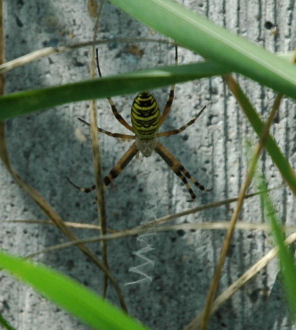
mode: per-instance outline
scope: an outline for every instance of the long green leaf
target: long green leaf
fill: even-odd
[[[285,157],[277,144],[270,134],[268,134],[264,146],[268,152],[273,161],[278,168],[282,176],[293,192],[296,197],[296,176],[294,171]],[[249,99],[243,91],[235,80],[227,76],[225,80],[229,88],[235,96],[241,107],[258,136],[259,137],[263,134],[264,126],[263,122],[252,105]]]
[[[264,205],[267,211],[267,215],[270,221],[272,233],[276,243],[279,249],[279,256],[282,274],[283,276],[282,278],[285,290],[294,319],[295,319],[296,315],[296,280],[295,282],[296,274],[296,267],[294,262],[294,258],[292,254],[289,250],[284,241],[284,232],[280,226],[278,216],[271,200],[267,192],[267,188],[266,181],[264,177],[259,177],[259,190],[263,192],[262,195]]]
[[[177,83],[210,76],[223,74],[230,71],[226,68],[214,63],[206,62],[202,63],[198,63],[179,66],[167,66],[149,70],[145,70],[132,73],[92,80],[84,81],[76,83],[36,90],[14,93],[0,97],[0,119],[6,119],[66,103],[92,99],[108,97],[141,91],[168,85],[172,83]]]
[[[114,4],[132,16],[158,31],[172,38],[182,45],[217,63],[231,68],[231,70],[245,75],[257,81],[262,84],[270,87],[285,95],[296,98],[296,67],[291,64],[286,62],[259,46],[247,40],[216,25],[204,17],[191,11],[171,0],[109,0]]]
[[[142,330],[147,329],[132,319],[115,307],[75,281],[59,273],[44,266],[35,264],[23,259],[9,255],[0,251],[0,268],[5,269],[23,281],[28,283],[45,296],[82,320],[95,329],[121,330],[132,329]]]
[[[0,315],[0,323],[3,327],[4,328],[8,330],[15,330],[15,328],[14,328],[5,320],[1,314]]]

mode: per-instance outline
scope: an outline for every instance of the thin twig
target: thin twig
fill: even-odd
[[[187,215],[196,213],[204,210],[222,206],[225,205],[238,201],[238,197],[234,197],[236,198],[232,198],[215,202],[210,203],[193,208],[174,214],[164,216],[154,220],[148,221],[148,222],[143,220],[139,222],[144,223],[136,228],[140,229],[143,229],[148,228],[168,222],[170,221]],[[261,194],[263,192],[258,192],[252,193],[245,196],[245,199],[253,197]],[[276,189],[278,188],[274,188],[272,189]],[[269,191],[271,190],[270,188]]]
[[[207,209],[212,208],[218,207],[236,202],[239,199],[238,198],[232,198],[215,202],[210,203],[200,206],[182,211],[182,212],[164,216],[153,220],[143,220],[138,222],[145,223],[135,228],[142,229],[148,228],[162,224],[181,217],[187,215],[196,213]],[[90,229],[95,229],[100,230],[100,226],[96,225],[82,223],[76,222],[75,223],[67,221],[64,221],[65,225],[70,227]],[[52,225],[52,223],[45,220],[38,220],[29,219],[25,220],[7,220],[2,222],[12,223],[16,222],[31,223]],[[263,192],[259,191],[254,193],[246,195],[245,199],[249,198],[254,197],[261,194]],[[270,191],[280,188],[281,186],[273,188],[267,190]],[[116,232],[116,230],[112,229],[109,226],[108,231]]]
[[[169,226],[165,227],[169,229],[166,230],[177,230],[175,226],[178,226],[178,231],[179,229],[188,230],[195,230],[193,231],[202,230],[223,230],[229,228],[230,220],[213,221],[209,221],[200,223],[184,223],[176,225]],[[236,229],[243,230],[253,230],[270,231],[270,225],[263,223],[254,223],[242,220],[236,224]],[[3,223],[11,224],[16,223],[45,225],[52,226],[54,225],[51,221],[32,219],[24,220],[16,219],[14,220],[4,220]],[[78,223],[69,221],[64,221],[65,225],[69,227],[88,230],[94,230],[99,231],[101,226],[95,225],[82,223]],[[296,226],[283,226],[283,230],[287,232],[292,232],[296,231]],[[120,232],[109,228],[106,230],[110,233],[118,233]],[[124,234],[121,238],[130,236],[124,230]],[[145,233],[145,229],[139,229],[138,233]],[[154,227],[153,232],[158,230],[159,227]],[[104,237],[101,238],[104,239]]]
[[[218,287],[223,268],[234,231],[243,203],[245,195],[254,175],[259,156],[264,146],[264,144],[279,107],[283,95],[277,95],[270,114],[259,140],[249,165],[245,181],[242,186],[236,208],[233,213],[231,220],[230,226],[227,231],[222,248],[217,266],[210,286],[202,316],[194,319],[189,325],[184,328],[187,330],[199,328],[202,330],[206,330],[212,307]],[[236,98],[239,103],[240,101],[239,95],[242,91],[239,85],[231,75],[229,75],[224,77],[225,80],[229,88]],[[200,320],[200,324],[196,322]]]
[[[100,229],[102,235],[106,234],[107,230],[106,210],[105,203],[105,198],[103,180],[103,172],[101,164],[101,160],[99,140],[99,134],[97,128],[98,123],[97,116],[97,105],[95,100],[90,100],[90,119],[91,137],[93,156],[93,166],[96,180],[96,184],[97,208],[99,217]],[[93,40],[95,42],[100,19],[100,16],[105,0],[101,0],[100,4],[98,9],[97,16],[94,26],[93,33]],[[91,69],[91,77],[93,80],[96,76],[96,67],[95,63],[96,59],[96,54],[95,45],[92,46]],[[107,245],[105,241],[101,242],[103,261],[106,268],[109,269],[108,263],[107,252]],[[106,297],[108,284],[108,278],[106,273],[104,272],[103,297]]]
[[[6,142],[5,135],[5,126],[0,121],[0,157],[9,172],[16,182],[34,201],[60,230],[71,241],[77,241],[77,237],[69,230],[62,219],[59,215],[36,190],[32,188],[29,184],[25,183],[22,179],[12,168],[9,161]],[[78,244],[77,247],[97,266],[104,272],[107,274],[115,289],[118,295],[120,303],[123,309],[126,310],[126,306],[122,297],[120,289],[112,274],[104,265],[86,246],[82,244]]]
[[[52,252],[63,249],[67,248],[72,247],[79,244],[93,243],[101,241],[106,241],[125,238],[143,234],[152,233],[156,233],[174,231],[182,230],[186,231],[209,230],[228,230],[230,226],[230,221],[223,221],[219,222],[210,222],[194,224],[192,223],[187,223],[155,227],[147,229],[141,229],[135,228],[118,232],[116,232],[104,235],[95,236],[75,241],[62,243],[52,246],[43,249],[31,254],[27,255],[26,258],[32,258],[37,256],[41,254]],[[249,230],[266,231],[270,231],[270,226],[266,224],[254,224],[246,222],[239,222],[236,226],[236,230]],[[293,232],[296,230],[296,226],[286,226],[282,228],[288,232]],[[262,259],[265,260],[266,255]],[[258,262],[260,264],[261,258]],[[212,309],[211,312],[212,315]]]
[[[68,227],[64,224],[63,220],[60,216],[39,193],[38,191],[33,188],[22,179],[14,170],[11,166],[7,149],[5,129],[5,122],[0,120],[0,158],[6,167],[8,171],[22,190],[26,192],[51,220],[61,231],[70,241],[77,241],[77,238]],[[98,267],[105,272],[112,283],[117,293],[119,298],[120,304],[124,310],[127,310],[119,287],[117,283],[108,269],[104,265],[86,246],[82,244],[78,244],[77,247]],[[2,28],[0,28],[0,64],[4,57],[4,46],[2,36]],[[0,94],[3,94],[4,86],[4,80],[3,75],[0,75]],[[0,15],[0,20],[2,20],[2,15]]]
[[[223,230],[228,228],[231,220],[225,220],[217,221],[213,221],[209,221],[200,223],[183,223],[176,225],[167,226],[168,230],[175,230],[178,225],[178,229],[189,230]],[[263,223],[254,223],[245,220],[241,220],[237,223],[236,228],[238,230],[253,230],[270,231],[270,225]],[[51,226],[55,225],[52,222],[44,220],[31,219],[25,220],[16,219],[14,220],[4,220],[3,223],[11,224],[16,223],[29,224],[46,225]],[[100,231],[100,226],[91,224],[71,222],[72,221],[64,221],[64,224],[69,227],[87,230],[91,230]],[[283,226],[283,230],[287,232],[292,232],[296,231],[296,226]],[[119,233],[119,231],[113,229],[108,227],[107,230],[108,233]],[[138,234],[145,233],[145,228],[139,229],[137,226]],[[124,234],[120,238],[131,236],[124,231],[120,232]],[[157,227],[152,227],[151,231],[158,231]],[[102,239],[106,239],[103,236]],[[164,228],[164,226],[161,227]]]
[[[174,45],[176,44],[172,41],[162,39],[140,38],[113,38],[106,40],[100,40],[88,41],[65,46],[51,47],[42,48],[42,49],[34,51],[22,56],[7,62],[0,65],[0,74],[8,72],[16,68],[48,56],[62,53],[72,51],[76,49],[97,45],[104,44],[115,43],[113,42],[127,43],[134,42],[132,43],[145,42],[150,42],[170,44]]]
[[[244,285],[264,268],[278,253],[278,247],[274,247],[263,257],[252,266],[241,276],[234,282],[221,294],[216,298],[211,308],[210,315],[214,314],[221,306],[223,304],[236,292]],[[285,241],[286,245],[290,245],[296,241],[296,233],[294,231]],[[197,324],[202,320],[197,319]]]

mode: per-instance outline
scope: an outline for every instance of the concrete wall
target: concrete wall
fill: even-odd
[[[196,202],[188,202],[189,197],[180,180],[156,154],[147,159],[140,157],[134,160],[106,192],[108,226],[117,229],[131,228],[143,222],[215,201],[237,196],[246,171],[246,143],[249,139],[254,144],[257,140],[248,123],[220,77],[177,85],[173,108],[162,129],[166,130],[179,127],[192,118],[203,105],[207,103],[207,110],[194,125],[179,135],[162,139],[163,143],[210,192],[197,192]],[[181,329],[195,316],[201,312],[225,232],[208,230],[191,233],[174,232],[151,235],[147,239],[153,248],[146,256],[156,263],[145,271],[154,278],[151,283],[125,286],[128,282],[139,280],[139,276],[129,272],[129,268],[142,262],[132,254],[141,248],[141,241],[131,238],[108,242],[110,266],[123,291],[130,314],[153,329]],[[81,186],[93,185],[92,158],[88,128],[78,122],[77,117],[88,118],[89,102],[81,102],[51,109],[47,111],[7,121],[7,137],[11,161],[18,173],[47,199],[64,220],[96,224],[97,218],[94,194],[82,194],[66,182],[66,175]],[[21,1],[4,1],[6,47],[7,61],[44,47],[91,40],[94,21],[88,14],[86,1]],[[272,51],[289,51],[295,44],[295,1],[280,1],[202,1],[178,0],[187,7],[208,17],[217,24],[226,27]],[[292,329],[279,283],[276,262],[273,262],[224,305],[211,319],[209,329]],[[0,227],[1,248],[14,254],[22,256],[66,240],[58,230],[50,226],[24,223],[10,224],[7,220],[47,219],[44,214],[10,177],[4,166],[0,163]],[[30,288],[1,273],[0,278],[0,312],[18,329],[88,329],[83,324],[37,294]],[[6,93],[78,81],[89,78],[90,48],[83,48],[73,52],[49,57],[17,69],[6,75]],[[99,48],[103,76],[174,62],[174,48],[162,44],[142,43],[136,45],[144,50],[142,56],[134,56],[126,43],[115,42]],[[220,290],[224,289],[271,248],[271,238],[262,231],[236,231],[224,270]],[[72,248],[40,256],[37,260],[74,278],[100,293],[102,286],[102,274],[78,249]],[[158,34],[135,21],[107,2],[103,10],[98,34],[99,38],[112,38],[135,37],[157,38]],[[284,100],[280,110],[279,120],[271,129],[286,156],[292,158],[295,150],[295,107],[291,101]],[[272,91],[240,77],[239,81],[261,114],[266,117],[274,98]],[[104,172],[108,172],[128,147],[129,143],[119,141],[107,136],[100,136]],[[271,193],[284,224],[294,224],[295,203],[288,190],[279,189]],[[177,222],[203,222],[226,221],[230,219],[234,205],[204,211],[181,218]],[[114,118],[106,100],[97,103],[101,127],[116,132],[128,133]],[[244,221],[258,224],[267,220],[260,210],[260,197],[247,200],[240,218]],[[268,155],[263,154],[260,165],[273,188],[282,182]],[[113,98],[122,115],[130,121],[130,108],[134,95]],[[179,63],[186,63],[198,59],[198,55],[179,49]],[[154,91],[160,105],[164,106],[168,93],[168,87]],[[279,26],[277,36],[263,26],[267,20]],[[75,230],[76,235],[82,238],[95,235],[95,231]],[[118,300],[111,287],[107,297],[117,305]],[[93,244],[89,247],[100,257],[100,244]],[[77,138],[77,130],[86,137],[85,143]]]

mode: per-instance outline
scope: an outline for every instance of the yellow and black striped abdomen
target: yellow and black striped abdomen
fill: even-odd
[[[147,92],[143,92],[138,94],[134,100],[131,110],[131,117],[132,125],[135,131],[135,134],[139,140],[147,140],[154,139],[157,131],[159,127],[160,111],[157,103],[155,99],[151,93]]]

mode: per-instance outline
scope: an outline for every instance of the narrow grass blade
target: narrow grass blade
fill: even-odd
[[[295,282],[296,274],[296,269],[293,256],[284,242],[285,238],[284,236],[284,232],[279,224],[280,222],[277,215],[276,211],[270,198],[268,194],[265,189],[267,188],[266,181],[262,176],[259,180],[259,189],[265,190],[262,194],[263,203],[267,211],[267,215],[270,221],[271,229],[275,242],[279,249],[279,257],[282,275],[282,279],[284,287],[291,311],[295,321],[296,311],[296,280]]]
[[[14,93],[0,97],[0,119],[6,119],[63,104],[73,102],[99,98],[104,98],[136,92],[164,86],[174,83],[178,83],[201,78],[224,74],[229,72],[227,69],[210,62],[197,63],[179,66],[172,66],[160,67],[155,69],[139,71],[138,72],[80,82],[59,86],[36,90]]]
[[[259,137],[263,134],[264,124],[254,108],[251,103],[249,99],[242,90],[239,85],[230,75],[225,76],[225,80],[229,88],[232,92],[239,103],[242,109],[247,117],[253,128]],[[274,139],[268,133],[264,146],[267,151],[275,164],[278,168],[282,176],[293,192],[296,197],[296,176],[288,161],[283,154]]]
[[[16,329],[12,327],[0,313],[0,325],[4,326],[3,327],[3,329],[11,330],[15,330]]]
[[[99,329],[118,330],[135,329],[142,330],[147,329],[112,305],[75,281],[45,266],[34,264],[21,258],[15,257],[0,251],[0,267],[7,270],[18,278],[34,287],[38,291],[45,296],[88,324],[94,329]]]

